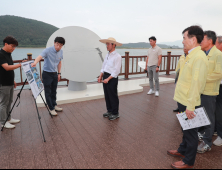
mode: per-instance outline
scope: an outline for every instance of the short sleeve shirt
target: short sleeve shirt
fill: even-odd
[[[11,53],[8,53],[2,49],[0,51],[0,86],[13,86],[14,84],[14,76],[15,78],[14,72],[13,70],[9,71],[6,71],[2,66],[3,64],[14,65],[12,58]]]
[[[46,48],[41,54],[42,58],[43,56],[44,62],[43,70],[47,72],[58,72],[58,66],[60,62],[63,58],[63,51],[61,50],[58,52],[56,51],[54,46],[52,47]]]
[[[153,66],[158,65],[158,60],[159,60],[158,56],[162,55],[162,49],[160,47],[156,46],[154,48],[150,48],[148,51],[148,55],[149,59],[148,62],[148,66]]]

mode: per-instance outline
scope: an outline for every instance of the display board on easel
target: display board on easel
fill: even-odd
[[[41,93],[44,89],[44,86],[41,80],[40,75],[38,72],[36,67],[32,67],[31,64],[35,62],[33,61],[30,61],[22,63],[22,67],[26,75],[27,79],[28,82],[31,88],[31,90],[35,99],[37,99],[37,98]]]
[[[12,108],[9,113],[7,118],[3,126],[2,127],[1,131],[3,131],[6,123],[9,119],[14,108],[18,100],[19,99],[20,99],[22,91],[27,82],[28,82],[31,88],[33,95],[33,100],[34,98],[36,108],[39,121],[43,137],[44,142],[46,142],[46,141],[42,125],[41,120],[41,116],[40,116],[36,101],[36,98],[39,96],[41,96],[42,99],[51,117],[53,117],[52,116],[48,107],[41,94],[41,93],[44,89],[44,86],[40,78],[40,76],[38,72],[36,67],[31,67],[31,64],[35,61],[27,61],[29,62],[24,62],[22,63],[22,67],[25,73],[27,78],[24,83],[20,91],[17,96],[17,98],[14,103]],[[17,108],[19,105],[18,103],[18,105]]]

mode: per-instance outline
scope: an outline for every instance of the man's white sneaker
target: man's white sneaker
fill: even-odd
[[[204,134],[206,133],[202,134],[199,132],[198,133],[198,137],[200,142],[204,141],[203,140]]]
[[[11,124],[15,124],[20,123],[20,120],[14,119],[12,117],[10,121],[7,121]]]
[[[212,143],[217,146],[222,146],[222,140],[220,136],[216,137],[218,138]]]
[[[159,97],[159,92],[157,90],[155,93],[156,98],[157,97]]]
[[[148,95],[155,94],[155,93],[151,88],[150,91],[147,93]]]
[[[63,109],[57,106],[55,106],[55,110],[58,111],[63,111]]]
[[[7,121],[4,127],[4,128],[8,129],[12,129],[16,127],[8,122]],[[3,128],[3,125],[2,126]]]
[[[52,110],[50,111],[51,115],[56,116],[58,115],[55,110]]]

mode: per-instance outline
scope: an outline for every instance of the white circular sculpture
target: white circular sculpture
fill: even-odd
[[[66,42],[62,49],[63,50],[62,71],[62,77],[70,80],[69,90],[77,91],[86,89],[86,82],[96,79],[100,73],[101,67],[107,52],[106,46],[98,41],[101,39],[98,35],[91,31],[85,28],[76,26],[71,26],[69,27],[61,28],[51,35],[47,43],[46,47],[50,47],[54,45],[54,41],[56,37],[64,37]]]

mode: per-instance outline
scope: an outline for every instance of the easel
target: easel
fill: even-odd
[[[17,98],[14,104],[13,103],[13,107],[12,107],[10,112],[9,113],[7,118],[1,130],[3,132],[5,125],[11,115],[12,112],[19,98],[19,100],[20,100],[22,89],[23,91],[25,84],[26,86],[27,80],[28,79],[26,79],[20,91],[17,96]],[[41,119],[38,109],[37,105],[36,100],[33,95],[33,98],[35,102],[37,112],[40,125],[44,141],[45,142],[46,142],[43,129],[42,126]],[[41,94],[40,95],[51,117],[53,118],[53,116],[52,116],[48,107],[46,103]],[[18,107],[20,103],[19,101],[19,104],[16,106]]]

